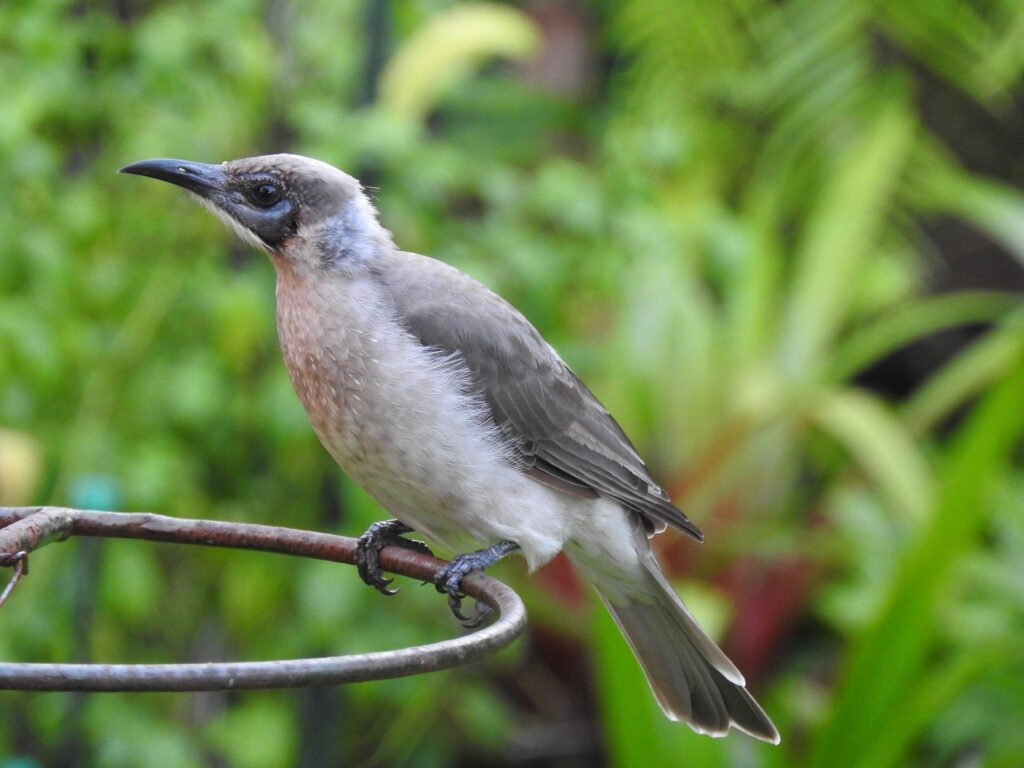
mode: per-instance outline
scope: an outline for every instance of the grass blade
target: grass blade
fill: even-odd
[[[865,368],[915,340],[940,331],[968,324],[990,322],[1023,305],[1024,301],[1019,295],[993,291],[971,291],[930,296],[899,307],[852,334],[837,350],[828,365],[827,379],[837,382],[846,381]]]
[[[909,433],[878,399],[864,392],[852,390],[830,390],[815,400],[807,414],[823,429],[845,446],[876,483],[896,513],[917,523],[923,523],[933,492],[932,476],[928,466]]]
[[[953,359],[921,386],[903,408],[903,419],[913,434],[922,434],[942,421],[1018,363],[1024,353],[1024,313],[1018,313],[1003,326],[991,331]]]
[[[822,194],[806,226],[799,252],[783,328],[782,362],[791,373],[805,372],[817,365],[841,326],[851,299],[858,265],[872,250],[913,135],[914,122],[900,102],[883,110],[861,140],[847,151]]]
[[[904,707],[907,693],[916,686],[937,634],[937,604],[952,568],[971,548],[986,517],[985,500],[993,480],[1009,460],[1012,449],[1024,433],[1024,410],[1020,406],[1024,385],[1024,366],[1019,366],[984,398],[958,433],[940,470],[942,482],[928,526],[907,551],[878,618],[853,642],[845,673],[829,719],[819,732],[809,763],[812,768],[829,768],[863,764],[878,734],[884,731]]]

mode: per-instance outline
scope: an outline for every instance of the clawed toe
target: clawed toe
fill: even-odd
[[[466,554],[458,555],[442,568],[438,572],[434,580],[435,587],[439,592],[447,594],[448,605],[454,616],[467,628],[473,628],[479,625],[490,612],[490,607],[484,603],[476,602],[473,616],[466,616],[462,611],[462,601],[466,596],[461,590],[461,582],[466,575],[474,571],[481,571],[489,567],[509,553],[519,548],[514,542],[504,541],[485,549]]]
[[[465,561],[465,556],[457,556],[440,570],[435,578],[434,584],[438,592],[447,594],[447,599],[449,607],[455,617],[464,623],[474,620],[472,618],[464,615],[461,610],[461,604],[465,596],[461,591],[461,581],[473,568],[472,564]]]
[[[357,546],[356,563],[358,574],[363,581],[385,595],[392,595],[397,593],[398,589],[390,589],[388,585],[394,580],[384,577],[379,564],[379,551],[383,548],[384,544],[373,538],[360,538]]]
[[[361,579],[381,593],[387,595],[395,595],[399,590],[388,588],[394,579],[384,578],[379,562],[379,553],[385,546],[396,546],[431,555],[430,549],[422,542],[402,538],[401,534],[413,531],[409,527],[397,520],[388,520],[375,523],[357,540],[356,567]]]
[[[464,595],[448,595],[448,604],[451,611],[464,628],[471,629],[475,628],[480,625],[485,618],[490,614],[491,610],[490,606],[480,601],[474,601],[474,616],[465,616],[462,612],[461,608]]]
[[[462,610],[462,602],[466,597],[461,588],[462,578],[474,571],[482,571],[519,547],[515,542],[503,541],[479,551],[458,555],[438,571],[433,582],[438,591],[447,595],[448,605],[453,615],[467,628],[477,627],[491,611],[490,606],[477,601],[472,615],[466,616]],[[395,595],[399,590],[390,588],[393,579],[384,577],[379,562],[379,553],[385,546],[396,546],[426,554],[432,554],[429,548],[422,542],[402,538],[402,534],[412,532],[411,528],[397,519],[373,523],[358,540],[355,561],[360,578],[381,593],[387,595]]]
[[[461,567],[453,568],[447,567],[440,572],[435,586],[439,592],[447,594],[447,602],[452,613],[465,628],[476,628],[491,611],[489,606],[479,601],[475,601],[474,615],[468,616],[462,612],[462,602],[466,596],[461,590],[461,579],[473,569]]]

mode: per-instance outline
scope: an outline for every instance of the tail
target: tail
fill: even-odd
[[[746,689],[743,676],[726,656],[701,629],[692,615],[664,577],[651,554],[644,561],[637,582],[624,589],[622,582],[612,581],[607,569],[588,568],[585,562],[572,558],[594,582],[599,595],[632,649],[662,710],[672,720],[686,722],[694,731],[713,736],[725,736],[732,725],[754,737],[775,744],[780,742],[779,733],[769,718]]]

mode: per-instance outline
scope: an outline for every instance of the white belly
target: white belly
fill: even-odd
[[[467,371],[454,359],[445,358],[419,344],[393,321],[377,300],[371,283],[345,285],[344,295],[318,293],[314,300],[330,302],[330,313],[310,312],[310,293],[303,294],[305,305],[295,305],[279,283],[278,298],[279,334],[292,381],[323,444],[344,470],[390,513],[430,539],[458,552],[508,540],[519,543],[532,569],[554,556],[568,537],[576,506],[568,498],[531,480],[519,470],[481,399],[472,394]],[[331,318],[331,327],[311,327],[308,317]]]

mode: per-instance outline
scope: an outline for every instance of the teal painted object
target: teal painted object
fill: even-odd
[[[105,474],[83,474],[74,478],[70,485],[68,499],[70,505],[77,508],[110,511],[114,511],[120,508],[123,502],[123,494],[120,483],[115,477]]]

